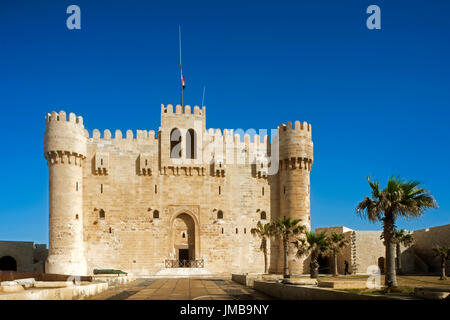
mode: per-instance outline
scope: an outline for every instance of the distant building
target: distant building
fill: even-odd
[[[0,271],[9,271],[28,272],[37,271],[44,272],[44,265],[48,252],[46,244],[34,244],[33,242],[17,241],[0,241]]]
[[[337,257],[338,269],[339,273],[344,274],[344,262],[349,261],[349,271],[354,274],[366,274],[368,266],[377,265],[384,273],[385,259],[385,247],[382,240],[380,239],[381,231],[367,231],[353,230],[342,226],[340,227],[332,227],[316,228],[316,232],[325,232],[329,234],[333,232],[345,234],[345,238],[349,243],[348,247],[343,248]],[[450,247],[450,224],[413,231],[414,243],[410,248],[401,247],[401,266],[404,273],[416,274],[439,273],[440,269],[440,259],[435,256],[432,248],[436,245]],[[320,272],[326,273],[330,273],[333,267],[333,259],[330,257],[321,257],[320,262]],[[450,272],[450,265],[447,265],[447,272]]]

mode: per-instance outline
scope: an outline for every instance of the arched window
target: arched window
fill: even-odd
[[[177,159],[181,158],[181,133],[179,129],[175,128],[171,130],[170,137],[170,158],[175,158]]]
[[[196,133],[194,129],[189,129],[186,133],[186,158],[189,159],[196,159],[197,157],[196,151],[197,147],[196,140]]]
[[[17,271],[17,263],[15,259],[13,257],[9,256],[4,256],[0,258],[0,270],[3,271]]]
[[[266,214],[265,210],[264,212],[263,210],[260,215],[261,216],[261,220],[266,220],[267,219]]]
[[[223,219],[223,213],[220,209],[217,213],[217,219]]]
[[[153,213],[153,217],[154,219],[158,219],[159,217],[159,211],[158,210],[154,210]]]
[[[100,209],[99,213],[99,217],[100,219],[104,219],[105,217],[105,211],[102,209]]]

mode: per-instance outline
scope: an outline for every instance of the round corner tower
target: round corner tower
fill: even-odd
[[[83,235],[83,210],[82,181],[83,177],[82,166],[83,161],[86,157],[87,142],[82,117],[77,117],[71,112],[67,120],[64,110],[58,113],[54,112],[46,115],[46,123],[44,153],[49,169],[49,254],[45,266],[45,273],[73,275],[87,275],[86,261],[84,256]]]
[[[305,122],[301,123],[297,120],[293,129],[291,122],[287,122],[286,125],[283,124],[278,127],[279,143],[279,157],[280,163],[279,170],[279,209],[279,217],[288,217],[296,219],[301,219],[301,223],[310,231],[311,227],[310,218],[310,173],[313,162],[313,145],[311,131],[311,125]],[[291,274],[299,274],[308,269],[304,265],[305,258],[296,258],[294,253],[290,252],[289,258],[290,264]]]

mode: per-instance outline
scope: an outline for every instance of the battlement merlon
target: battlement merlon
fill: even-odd
[[[161,104],[161,116],[166,115],[174,115],[172,114],[181,115],[187,115],[187,116],[191,115],[197,116],[201,116],[204,118],[206,115],[206,108],[204,105],[200,110],[200,106],[195,105],[193,109],[193,114],[191,111],[191,106],[189,105],[185,105],[184,108],[184,113],[183,111],[183,107],[180,105],[176,105],[175,109],[175,113],[172,104],[168,104],[165,108],[164,104]]]
[[[85,158],[87,153],[86,148],[86,135],[83,123],[83,118],[80,116],[77,117],[74,113],[70,113],[68,119],[67,119],[65,111],[61,111],[58,113],[54,111],[46,115],[46,127],[44,137],[44,155],[47,160],[52,153],[65,154],[69,154],[78,157]]]

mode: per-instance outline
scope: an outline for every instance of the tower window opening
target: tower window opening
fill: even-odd
[[[264,187],[262,187],[262,196],[264,196]]]
[[[148,160],[146,158],[145,162],[145,166],[148,166]]]
[[[189,159],[196,159],[197,157],[196,151],[197,147],[197,140],[196,133],[194,129],[189,129],[186,133],[186,158]]]
[[[158,210],[154,210],[153,214],[153,218],[155,219],[159,219],[159,211]]]
[[[170,158],[178,159],[181,158],[181,133],[179,129],[175,128],[171,130],[170,137]]]
[[[101,219],[105,219],[105,211],[102,209],[100,209],[99,212],[99,218]]]
[[[186,238],[186,235],[184,231],[182,234],[182,238]]]
[[[101,184],[101,189],[100,187],[101,191],[100,189],[101,193],[103,193],[103,184]]]
[[[221,186],[219,186],[219,190],[217,191],[219,191],[219,195],[221,195]]]
[[[103,159],[101,159],[101,160],[100,163],[101,161],[101,166],[103,166]]]
[[[78,182],[76,182],[76,191],[78,191]]]
[[[236,234],[238,234],[238,228],[236,228]]]
[[[286,186],[283,186],[283,193],[286,194]]]
[[[244,234],[246,234],[246,228],[244,228]]]
[[[155,189],[155,194],[157,194],[157,185],[155,183],[154,191]]]
[[[264,211],[262,211],[260,215],[261,219],[262,220],[266,220],[267,219],[266,212]]]
[[[223,213],[220,209],[217,213],[217,219],[223,219]]]
[[[112,231],[112,228],[110,226],[109,228],[109,232],[111,235]]]
[[[222,234],[224,234],[224,228],[222,228],[221,231]]]
[[[77,213],[75,216],[76,221],[77,220],[79,219],[79,215]]]

